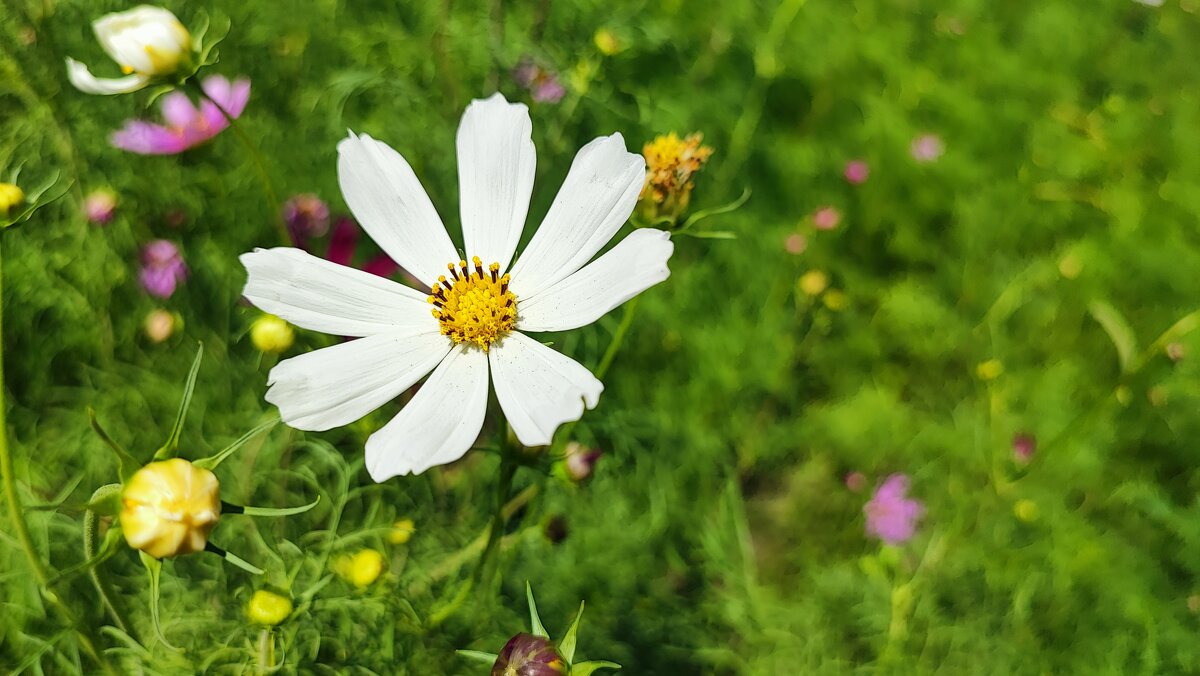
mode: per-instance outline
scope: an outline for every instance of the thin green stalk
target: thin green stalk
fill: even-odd
[[[279,215],[280,203],[261,151],[237,123],[237,121],[224,107],[205,92],[201,86],[189,80],[188,84],[204,99],[213,104],[226,120],[230,128],[249,154],[257,173],[271,213],[273,221],[280,237],[281,242],[285,247],[292,244],[291,237],[285,225]]]
[[[89,568],[89,575],[102,600],[104,605],[111,615],[118,628],[127,634],[131,631],[132,624],[125,618],[116,601],[115,596],[107,582],[101,575],[99,569],[102,562]],[[84,555],[85,561],[91,561],[98,556],[99,530],[100,515],[92,509],[87,509],[84,516]],[[112,484],[100,488],[94,493],[90,502],[95,502],[115,490],[120,492],[120,484]]]
[[[506,521],[504,507],[515,477],[517,465],[508,457],[507,449],[501,460],[500,473],[495,499],[493,519],[486,544],[473,576],[473,582],[479,581],[501,537]],[[507,448],[507,427],[503,431],[505,438],[503,442]]]
[[[107,673],[114,673],[110,665],[99,654],[89,636],[77,628],[77,622],[73,614],[56,593],[48,588],[49,574],[34,546],[26,523],[16,483],[10,448],[8,444],[3,364],[3,287],[2,248],[0,248],[0,480],[3,484],[8,512],[18,541],[24,552],[44,597],[54,606],[68,626],[75,628],[78,640],[85,653],[95,661]]]
[[[270,628],[263,628],[260,633],[258,643],[257,662],[257,669],[256,673],[261,676],[270,673],[274,668],[274,642],[272,639]]]
[[[611,365],[619,349],[623,343],[633,322],[639,300],[636,296],[625,304],[622,318],[611,340],[594,373],[596,379],[603,379]]]

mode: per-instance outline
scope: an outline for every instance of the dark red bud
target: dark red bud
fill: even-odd
[[[555,646],[549,639],[522,632],[510,639],[498,656],[491,671],[491,676],[565,676],[568,672],[568,666],[565,660],[558,652]]]

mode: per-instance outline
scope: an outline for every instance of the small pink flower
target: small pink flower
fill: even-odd
[[[915,138],[912,142],[910,148],[910,152],[912,156],[917,162],[926,163],[934,162],[941,157],[945,149],[943,141],[939,136],[932,134],[925,134]]]
[[[815,229],[829,231],[835,229],[840,224],[841,214],[837,208],[827,205],[819,208],[812,214],[812,221]]]
[[[541,103],[558,103],[567,92],[555,73],[540,66],[528,57],[523,57],[514,69],[512,75],[515,82],[530,93],[534,101]]]
[[[328,233],[330,222],[330,212],[327,204],[314,194],[308,193],[295,195],[283,204],[283,217],[294,243],[299,247],[307,250],[307,245],[310,238],[320,237]]]
[[[807,238],[803,235],[799,233],[791,233],[786,239],[784,245],[787,252],[793,255],[801,255],[807,248]]]
[[[161,110],[166,126],[141,120],[131,120],[120,130],[114,133],[110,139],[113,146],[135,153],[147,155],[168,155],[177,154],[211,139],[227,128],[229,123],[221,109],[235,119],[241,115],[250,97],[250,81],[242,77],[232,83],[222,76],[214,75],[205,79],[201,86],[212,101],[204,98],[198,108],[186,94],[180,91],[171,92],[163,97]]]
[[[860,185],[866,182],[869,176],[870,171],[869,166],[865,160],[852,160],[846,164],[844,171],[844,177],[851,185]]]
[[[854,493],[860,493],[866,488],[867,482],[867,478],[863,473],[856,471],[852,471],[845,476],[845,484],[850,491]]]
[[[1015,460],[1021,464],[1028,463],[1036,451],[1036,439],[1033,435],[1025,433],[1019,433],[1012,438],[1012,447]]]
[[[151,295],[162,298],[170,297],[187,276],[187,267],[177,246],[172,242],[165,240],[156,240],[146,245],[142,251],[142,267],[139,273],[139,280],[144,289]]]
[[[917,523],[923,515],[925,510],[921,502],[908,498],[909,478],[902,474],[892,474],[881,484],[871,499],[864,507],[866,518],[866,531],[869,536],[876,537],[888,544],[902,544],[914,535]]]
[[[105,189],[98,189],[88,194],[85,198],[83,208],[84,214],[88,221],[97,225],[105,225],[110,222],[115,214],[117,200],[115,192]]]

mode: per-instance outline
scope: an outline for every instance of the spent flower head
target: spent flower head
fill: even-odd
[[[171,11],[159,7],[143,5],[129,10],[105,15],[92,24],[97,39],[104,50],[119,66],[125,77],[112,79],[95,78],[86,65],[67,57],[68,78],[78,90],[91,94],[113,94],[128,93],[144,88],[152,82],[172,75],[189,65],[194,56],[192,36]]]
[[[121,497],[122,508],[119,517],[123,535],[130,547],[140,550],[158,559],[202,551],[206,546],[209,534],[219,520],[221,509],[218,480],[213,473],[180,457],[151,463],[138,470],[125,485]]]
[[[702,145],[703,135],[696,132],[682,138],[674,132],[658,136],[643,146],[643,152],[648,168],[646,179],[640,197],[642,208],[646,215],[652,222],[661,219],[675,220],[684,213],[689,205],[696,175],[701,171],[713,153],[713,148]]]
[[[604,385],[582,365],[523,333],[564,331],[589,324],[642,291],[666,279],[673,246],[666,231],[641,228],[589,264],[628,219],[645,178],[644,160],[626,150],[621,134],[598,138],[580,150],[553,205],[521,256],[514,261],[526,217],[535,173],[535,155],[528,109],[497,95],[470,103],[459,126],[457,144],[465,257],[460,255],[410,165],[394,149],[366,135],[351,135],[339,144],[338,174],[345,200],[366,232],[398,263],[427,287],[425,292],[311,256],[298,248],[260,249],[240,257],[249,274],[243,295],[259,308],[306,329],[360,338],[283,361],[271,370],[266,400],[278,406],[284,422],[301,430],[325,430],[354,422],[432,374],[406,406],[366,441],[366,468],[376,482],[454,462],[470,449],[482,429],[492,380],[497,400],[519,442],[528,447],[548,445],[556,429],[597,404]]]
[[[925,510],[922,503],[908,497],[909,481],[908,477],[902,474],[894,474],[887,477],[864,507],[867,534],[878,538],[888,544],[900,544],[907,541],[914,535],[917,523],[923,515]]]

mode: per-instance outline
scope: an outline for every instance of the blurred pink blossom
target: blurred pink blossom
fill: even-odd
[[[105,225],[110,222],[115,214],[117,201],[115,193],[107,189],[99,189],[91,192],[84,199],[83,211],[86,219],[90,222],[97,225]]]
[[[807,239],[803,234],[797,233],[791,233],[786,239],[784,245],[785,249],[789,254],[796,255],[802,254],[807,248]]]
[[[1025,433],[1019,433],[1014,436],[1012,440],[1012,447],[1015,460],[1023,464],[1029,462],[1036,451],[1036,439],[1033,435]]]
[[[862,472],[852,471],[847,474],[845,478],[845,484],[851,492],[858,493],[865,489],[867,482],[867,478]]]
[[[356,267],[372,274],[382,277],[389,277],[399,269],[397,264],[385,254],[378,254],[359,267],[353,263],[360,234],[360,228],[354,220],[344,216],[337,219],[332,231],[325,259],[343,266]]]
[[[330,219],[330,212],[327,204],[316,195],[309,193],[295,195],[284,203],[282,213],[283,217],[293,241],[297,246],[306,250],[310,238],[321,237],[329,231]]]
[[[187,267],[177,246],[172,242],[165,240],[155,240],[144,246],[141,255],[142,267],[139,273],[139,280],[143,288],[151,295],[162,298],[170,297],[187,276]]]
[[[912,142],[910,148],[910,152],[912,156],[917,162],[926,163],[934,162],[941,157],[945,149],[943,141],[939,136],[932,134],[924,134],[915,138]]]
[[[530,92],[534,101],[541,103],[558,103],[567,92],[555,73],[539,65],[528,57],[524,57],[518,63],[511,75],[518,85]]]
[[[918,520],[923,516],[925,509],[921,502],[908,498],[909,478],[902,474],[893,474],[885,479],[876,491],[871,499],[864,507],[867,534],[878,538],[888,544],[902,544],[914,535]]]
[[[816,229],[828,231],[835,229],[840,224],[841,218],[841,212],[835,207],[827,205],[819,208],[813,213],[812,218],[813,224]]]
[[[221,112],[222,108],[233,118],[240,117],[250,97],[249,79],[241,78],[232,83],[222,76],[214,75],[205,79],[201,85],[204,91],[213,100],[203,99],[198,108],[186,94],[176,90],[164,96],[160,106],[165,125],[139,120],[129,120],[122,129],[114,133],[110,140],[115,147],[139,154],[152,155],[166,155],[177,154],[211,139],[228,127],[230,123]]]
[[[851,185],[860,185],[866,182],[869,176],[870,172],[869,166],[865,160],[852,160],[846,164],[844,171],[844,177]]]

